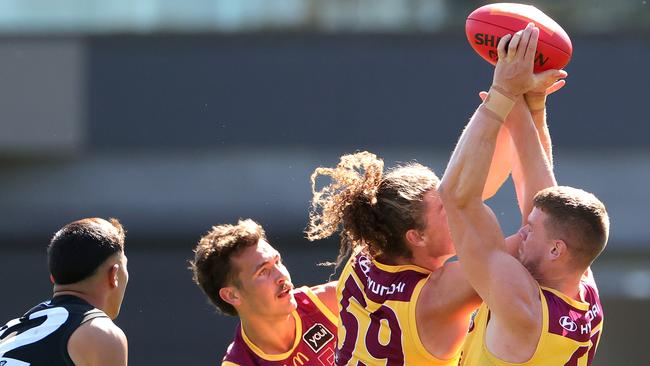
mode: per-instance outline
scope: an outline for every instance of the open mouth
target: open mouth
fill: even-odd
[[[285,285],[282,290],[278,295],[277,297],[280,298],[284,298],[290,295],[293,286],[289,285]]]

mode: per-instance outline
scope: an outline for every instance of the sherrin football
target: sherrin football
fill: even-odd
[[[555,21],[534,6],[512,3],[496,3],[483,6],[472,12],[468,17],[466,23],[466,34],[469,42],[476,52],[487,61],[494,65],[497,61],[497,46],[500,39],[507,34],[512,34],[525,28],[528,23],[534,23],[540,30],[537,49],[534,64],[534,73],[550,69],[561,69],[567,65],[572,55],[572,45],[568,35]]]

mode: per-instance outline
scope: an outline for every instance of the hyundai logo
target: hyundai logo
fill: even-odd
[[[577,330],[577,324],[568,316],[562,316],[559,320],[560,325],[566,330],[572,332]]]

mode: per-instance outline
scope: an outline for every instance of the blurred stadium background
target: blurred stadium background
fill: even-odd
[[[118,0],[0,1],[0,284],[0,323],[10,319],[48,296],[50,290],[44,250],[53,232],[67,222],[86,216],[117,217],[126,225],[131,282],[118,324],[128,333],[131,365],[216,365],[233,335],[235,319],[217,315],[192,281],[187,266],[196,240],[212,225],[250,216],[264,225],[273,244],[283,252],[296,285],[324,283],[332,270],[315,264],[336,257],[336,240],[310,243],[303,238],[310,196],[309,175],[315,166],[335,164],[342,153],[368,149],[385,158],[387,163],[416,160],[433,167],[440,175],[464,124],[479,102],[477,92],[490,86],[492,68],[475,54],[464,39],[464,19],[481,1],[423,0]],[[566,88],[550,98],[549,122],[555,145],[556,172],[560,183],[582,187],[597,194],[607,204],[613,222],[609,246],[595,266],[606,313],[605,331],[594,365],[650,365],[646,349],[650,342],[650,226],[648,222],[650,163],[648,115],[650,40],[650,10],[646,0],[543,0],[531,2],[558,21],[572,37],[574,52]],[[519,220],[511,184],[491,201],[506,231],[516,230]]]

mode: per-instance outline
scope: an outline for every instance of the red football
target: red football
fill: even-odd
[[[528,23],[533,22],[540,30],[537,51],[535,56],[534,71],[538,72],[550,69],[561,69],[568,64],[572,53],[572,45],[568,35],[556,22],[534,6],[511,3],[496,3],[483,6],[472,12],[468,17],[466,23],[466,33],[469,43],[479,55],[492,64],[496,64],[497,58],[497,44],[504,35],[514,33],[525,28]]]

